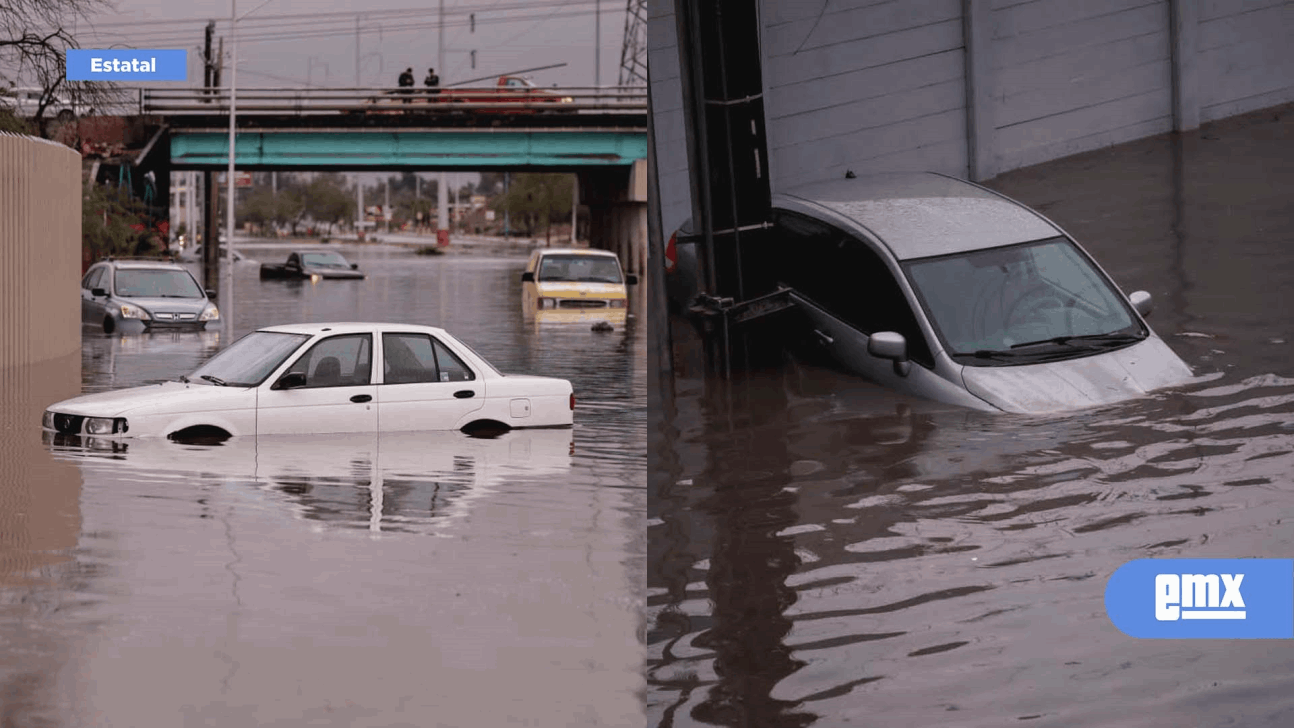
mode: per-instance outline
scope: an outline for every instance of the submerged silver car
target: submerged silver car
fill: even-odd
[[[163,260],[145,259],[126,260],[109,258],[89,267],[81,283],[82,323],[102,326],[105,333],[112,333],[125,327],[202,329],[212,322],[219,321],[219,310],[210,300],[210,293],[203,290],[188,270],[181,265]]]
[[[1151,296],[1142,290],[1126,296],[1073,239],[1041,214],[984,187],[939,174],[925,173],[849,178],[803,186],[773,197],[773,273],[808,319],[812,336],[844,368],[905,393],[977,409],[1024,413],[1045,413],[1112,403],[1189,381],[1193,373],[1143,321],[1151,309]],[[675,242],[667,256],[674,295],[691,293],[696,270],[696,244]]]

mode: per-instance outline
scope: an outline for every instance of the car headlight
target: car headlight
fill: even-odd
[[[84,433],[92,435],[105,435],[125,433],[128,430],[126,418],[105,418],[91,417],[86,419]]]
[[[568,97],[562,97],[561,100],[562,103],[573,103],[574,101],[573,97],[572,97],[566,96]]]
[[[625,308],[627,303],[626,299],[609,299],[608,306],[612,308]]]
[[[215,305],[209,305],[202,313],[199,317],[199,321],[213,321],[221,319],[218,309]]]
[[[54,413],[51,411],[44,411],[42,418],[42,428],[50,430],[55,430],[54,417]]]
[[[538,300],[539,308],[542,309],[557,308],[557,299],[541,297]]]
[[[148,320],[152,318],[149,313],[140,307],[129,304],[122,304],[120,308],[122,317],[128,319],[133,319]]]

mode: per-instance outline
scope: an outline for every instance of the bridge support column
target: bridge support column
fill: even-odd
[[[647,192],[645,160],[637,160],[630,168],[622,167],[587,170],[579,173],[580,200],[589,208],[589,235],[590,247],[617,252],[625,272],[643,276],[647,269]]]

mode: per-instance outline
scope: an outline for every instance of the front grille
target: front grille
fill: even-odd
[[[83,416],[55,413],[54,418],[54,425],[57,432],[65,434],[80,434],[84,420]]]
[[[163,321],[191,321],[195,320],[197,315],[193,313],[158,312],[152,315],[156,320]]]
[[[564,299],[559,302],[559,307],[564,308],[606,308],[609,302],[604,299]]]

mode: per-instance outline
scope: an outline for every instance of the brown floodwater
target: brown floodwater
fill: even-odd
[[[634,293],[627,325],[602,334],[585,325],[536,325],[522,320],[519,276],[525,257],[417,256],[393,246],[342,247],[370,275],[365,281],[260,281],[254,264],[236,268],[233,331],[107,335],[85,327],[78,383],[75,360],[7,374],[0,503],[0,713],[2,726],[618,726],[643,724],[643,585],[645,568],[646,370],[642,304]],[[41,442],[39,412],[57,398],[176,378],[246,331],[275,323],[342,320],[400,321],[444,326],[502,370],[570,378],[578,399],[573,430],[515,431],[490,440],[443,432],[374,436],[234,438],[214,447],[137,440],[122,448],[96,448]],[[278,263],[287,252],[247,246],[248,256]]]
[[[1044,212],[1082,242],[1125,291],[1148,290],[1157,304],[1149,322],[1199,376],[1191,385],[1111,407],[1052,417],[1005,416],[959,410],[892,395],[822,364],[789,360],[723,381],[707,376],[689,325],[673,322],[673,376],[652,393],[648,490],[648,719],[652,726],[1166,726],[1199,725],[1284,726],[1294,724],[1294,653],[1276,641],[1136,640],[1116,631],[1105,615],[1103,593],[1108,575],[1125,562],[1146,557],[1290,557],[1294,543],[1294,105],[1205,126],[1189,134],[1160,136],[1003,175],[988,185]]]

